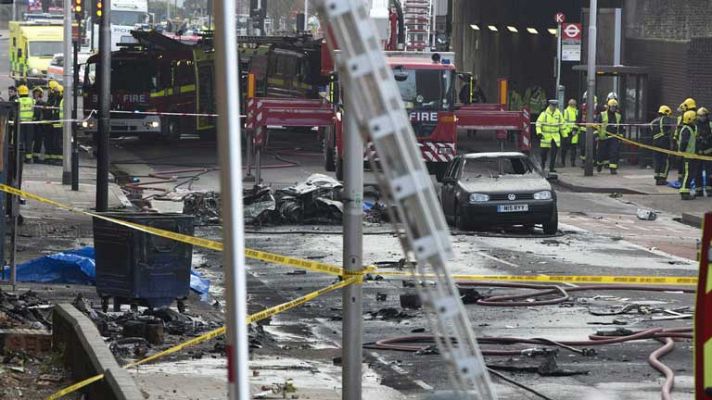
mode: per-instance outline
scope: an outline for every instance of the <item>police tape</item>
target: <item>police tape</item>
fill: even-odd
[[[196,237],[162,229],[130,222],[83,210],[12,187],[5,184],[0,184],[0,191],[53,206],[62,209],[120,225],[146,233],[211,250],[218,251],[223,251],[223,244],[217,241]],[[249,258],[315,272],[325,273],[336,276],[345,276],[344,270],[339,266],[316,261],[287,256],[251,249],[245,249],[245,256]],[[363,272],[371,272],[375,269],[369,266]]]
[[[362,282],[362,276],[354,276],[341,281],[282,304],[268,308],[259,312],[249,315],[246,320],[247,324],[253,323],[292,309],[311,301],[323,295],[353,284],[358,284]],[[186,348],[194,346],[225,334],[226,329],[224,326],[208,332],[195,338],[188,340],[145,358],[126,364],[123,368],[133,368],[159,359],[178,352]],[[48,400],[55,400],[81,389],[104,378],[104,374],[100,374],[91,377],[55,392],[46,399]]]
[[[670,150],[634,141],[634,140],[626,138],[624,136],[616,134],[608,133],[608,135],[621,141],[638,147],[653,151],[687,159],[692,159],[708,161],[712,161],[712,156],[708,156],[697,154],[688,153]]]
[[[588,276],[566,275],[470,275],[452,274],[452,279],[459,281],[505,282],[521,282],[554,283],[591,284],[614,285],[618,284],[631,285],[651,285],[674,286],[693,286],[697,284],[698,279],[695,277],[673,276]],[[377,271],[376,274],[386,277],[402,277],[406,276],[418,279],[425,279],[435,277],[431,275],[414,274],[410,272],[385,272]]]
[[[87,386],[104,378],[104,374],[100,374],[91,377],[67,387],[60,390],[54,393],[47,397],[47,400],[55,400],[65,396]]]

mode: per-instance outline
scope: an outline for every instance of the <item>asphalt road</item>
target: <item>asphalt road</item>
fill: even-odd
[[[674,210],[663,210],[655,222],[636,219],[636,201],[599,194],[558,191],[561,233],[553,238],[516,232],[494,232],[475,234],[456,232],[453,238],[456,255],[449,267],[454,274],[535,274],[696,276],[694,257],[699,230],[674,221]],[[691,320],[657,320],[663,309],[682,309],[693,306],[694,296],[678,292],[598,291],[571,293],[571,299],[558,305],[518,307],[466,306],[478,336],[544,337],[557,340],[584,339],[598,330],[622,328],[638,330],[654,327],[690,327]],[[254,391],[291,377],[302,395],[313,398],[338,398],[340,371],[331,361],[339,355],[341,298],[338,293],[322,297],[303,307],[274,317],[266,328],[273,344],[254,351],[253,369],[258,371],[252,381]],[[561,349],[557,359],[560,369],[581,375],[552,377],[524,371],[521,367],[538,368],[543,359],[522,357],[487,357],[487,363],[511,370],[504,374],[555,399],[583,398],[602,399],[659,399],[660,375],[647,364],[648,354],[661,345],[655,340],[597,347],[597,355],[585,357]],[[112,142],[114,168],[163,189],[183,190],[219,190],[215,143],[187,139],[170,146],[127,139]],[[420,398],[434,392],[451,388],[439,355],[366,349],[364,353],[367,364],[366,398]],[[401,279],[388,279],[365,284],[364,342],[428,331],[427,320],[421,310],[400,310],[399,295],[414,289],[404,289]],[[340,226],[286,226],[249,229],[244,238],[248,247],[338,264],[341,257]],[[154,394],[169,394],[174,398],[189,398],[198,391],[208,398],[221,398],[225,364],[200,361],[158,364],[140,377],[144,390]],[[312,173],[323,173],[319,145],[309,134],[274,133],[265,162],[264,182],[277,188],[303,180]],[[331,284],[334,278],[314,273],[299,276],[282,267],[249,262],[249,303],[253,309],[274,305]],[[364,242],[364,262],[397,261],[403,254],[388,225],[367,227]],[[689,342],[682,342],[663,360],[677,372],[675,390],[682,399],[692,396],[692,359]],[[221,269],[217,255],[196,251],[196,260],[211,260],[203,270],[216,285],[213,295],[221,302]],[[495,378],[496,388],[502,399],[536,398]],[[152,206],[163,211],[181,209],[180,202],[152,200]],[[617,316],[593,316],[628,306],[633,311]],[[153,173],[183,176],[170,182],[148,177]],[[511,293],[511,289],[484,288],[481,293]],[[404,313],[389,319],[389,307]],[[484,349],[499,349],[503,346],[483,345]],[[219,237],[219,232],[205,232],[210,236]],[[192,367],[204,372],[188,373]]]

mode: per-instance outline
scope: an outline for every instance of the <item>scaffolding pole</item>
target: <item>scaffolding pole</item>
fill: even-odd
[[[236,0],[213,1],[215,24],[215,81],[220,83],[216,88],[216,102],[218,114],[218,142],[224,241],[223,260],[225,269],[226,327],[226,347],[228,382],[228,397],[232,400],[249,400],[248,359],[248,343],[245,270],[243,211],[242,197],[239,104],[239,77],[237,51],[236,8]]]
[[[348,273],[359,273],[362,269],[363,237],[362,238],[363,210],[362,206],[364,173],[363,168],[363,140],[358,129],[355,116],[350,107],[352,103],[347,94],[344,115],[344,168],[343,211],[343,268]],[[343,361],[342,374],[342,400],[360,400],[362,396],[362,294],[362,284],[354,284],[343,288],[343,315],[342,354]],[[349,93],[352,89],[348,88],[345,92]]]

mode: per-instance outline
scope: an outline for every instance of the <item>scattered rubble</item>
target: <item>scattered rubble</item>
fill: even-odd
[[[342,183],[324,174],[313,174],[304,181],[288,187],[273,192],[271,188],[263,186],[256,186],[243,192],[244,212],[245,223],[253,225],[302,224],[341,224],[343,212],[343,203],[341,199]],[[371,190],[367,201],[363,202],[364,216],[365,222],[378,223],[388,221],[387,207],[378,198],[378,194],[373,194]]]
[[[214,225],[221,225],[221,218],[220,193],[213,191],[207,191],[197,192],[190,193],[183,198],[183,214],[193,215],[195,219],[195,226]]]
[[[652,210],[639,208],[636,213],[638,219],[643,220],[652,221],[656,220],[657,216],[656,212]]]

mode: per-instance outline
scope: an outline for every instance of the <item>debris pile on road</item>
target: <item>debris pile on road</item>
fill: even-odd
[[[7,292],[0,290],[0,329],[13,328],[25,328],[38,329],[51,328],[51,319],[52,305],[45,301],[39,298],[37,294],[31,290],[20,294]]]
[[[277,207],[280,220],[289,223],[301,224],[306,223],[324,223],[328,224],[341,222],[343,211],[343,204],[340,199],[340,192],[343,186],[335,179],[322,174],[313,174],[305,181],[289,187],[276,191]]]
[[[220,193],[213,191],[202,192],[191,192],[183,198],[183,214],[189,214],[194,216],[195,220],[194,224],[197,226],[212,225],[221,225],[221,212]]]
[[[135,358],[145,356],[153,346],[180,342],[184,336],[192,337],[220,326],[218,322],[207,322],[200,318],[181,313],[169,308],[147,309],[142,312],[134,309],[126,312],[104,312],[94,308],[90,301],[79,294],[73,302],[74,306],[89,317],[94,322],[102,336],[109,339],[110,350],[119,358]]]
[[[259,225],[272,222],[276,209],[276,202],[271,188],[257,185],[252,189],[245,189],[243,192],[243,200],[244,208],[243,213],[246,224]]]
[[[636,213],[638,219],[643,220],[647,220],[652,221],[656,219],[657,218],[657,214],[655,211],[647,209],[639,208]]]
[[[334,178],[321,174],[313,174],[304,181],[288,187],[274,191],[270,187],[256,186],[243,192],[244,214],[245,223],[253,225],[306,224],[340,224],[343,216],[343,204],[341,197],[342,184]],[[380,223],[388,220],[388,213],[387,206],[380,202],[377,193],[363,202],[364,218],[367,222]]]

